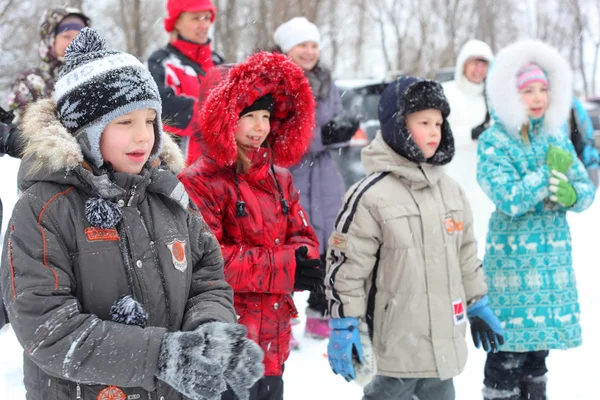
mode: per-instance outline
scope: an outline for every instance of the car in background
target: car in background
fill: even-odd
[[[444,67],[439,70],[436,74],[434,78],[434,80],[438,81],[438,82],[442,83],[454,80],[455,71],[455,67]]]
[[[361,163],[361,150],[373,140],[380,126],[378,118],[378,110],[379,100],[383,91],[389,82],[385,80],[369,79],[357,79],[353,80],[337,80],[335,83],[340,92],[343,108],[346,115],[358,118],[360,122],[359,128],[347,146],[330,150],[341,171],[347,189],[366,175]]]

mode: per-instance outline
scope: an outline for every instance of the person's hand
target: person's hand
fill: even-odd
[[[307,258],[308,250],[306,246],[302,246],[295,250],[296,267],[294,288],[297,290],[307,290],[313,292],[323,292],[325,273],[322,263],[320,259],[311,259]]]
[[[552,176],[549,181],[550,200],[559,204],[567,208],[572,207],[575,203],[577,199],[577,195],[575,190],[573,186],[568,182],[566,175],[560,173],[552,169]]]
[[[500,322],[491,309],[489,303],[487,296],[484,296],[474,304],[468,308],[467,313],[471,326],[471,331],[475,347],[478,348],[482,345],[486,352],[497,352],[504,343],[504,332]]]
[[[546,155],[546,162],[550,171],[556,171],[564,175],[566,175],[569,169],[573,162],[573,159],[570,153],[566,150],[550,145]]]
[[[360,333],[358,327],[359,322],[357,318],[330,318],[329,323],[332,329],[328,345],[328,357],[330,365],[334,373],[340,375],[348,381],[356,379],[356,372],[354,366],[355,362],[364,364],[363,349],[360,338]]]

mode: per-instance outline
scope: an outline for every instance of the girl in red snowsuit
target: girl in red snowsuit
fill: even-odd
[[[299,194],[293,186],[291,173],[280,167],[296,164],[311,142],[315,104],[309,84],[300,68],[284,55],[263,52],[253,55],[245,62],[233,68],[223,83],[211,92],[201,111],[201,128],[206,146],[206,153],[180,175],[181,180],[220,243],[225,261],[225,278],[235,291],[235,307],[240,323],[247,327],[249,337],[260,344],[265,353],[265,377],[251,390],[251,399],[283,399],[283,365],[288,356],[291,331],[290,321],[297,313],[290,294],[295,290],[320,290],[323,277],[317,238],[299,201]],[[223,399],[234,399],[233,395],[225,394]]]

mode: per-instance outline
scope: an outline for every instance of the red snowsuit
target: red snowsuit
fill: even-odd
[[[299,195],[293,186],[291,174],[284,168],[272,166],[273,160],[286,166],[298,161],[310,143],[313,124],[314,102],[310,88],[300,69],[285,56],[258,52],[245,63],[233,68],[224,84],[210,94],[201,112],[201,128],[205,143],[205,154],[179,175],[181,180],[220,243],[225,261],[225,278],[235,291],[235,307],[240,322],[248,328],[248,336],[260,344],[265,353],[265,376],[282,376],[282,367],[288,356],[291,331],[290,320],[297,314],[291,296],[294,289],[296,263],[294,250],[305,245],[309,250],[308,258],[319,258],[318,240],[299,201]],[[275,106],[271,123],[271,132],[267,139],[270,148],[261,148],[249,154],[252,164],[247,173],[235,175],[233,164],[237,157],[237,148],[234,137],[239,114],[244,108],[269,92],[273,95]],[[237,201],[245,202],[245,216],[237,216]],[[288,202],[289,212],[284,214],[282,199]]]

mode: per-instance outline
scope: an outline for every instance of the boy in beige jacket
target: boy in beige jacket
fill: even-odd
[[[467,354],[465,338],[467,317],[471,320],[472,335],[477,347],[482,343],[486,351],[496,351],[503,342],[502,327],[487,304],[487,288],[480,262],[477,258],[471,210],[464,193],[457,183],[443,173],[442,166],[450,161],[454,153],[454,143],[447,119],[450,109],[439,83],[412,77],[400,77],[383,91],[379,106],[381,131],[370,145],[363,150],[362,161],[368,176],[350,189],[335,224],[335,231],[330,237],[327,264],[326,289],[330,307],[332,332],[328,348],[329,360],[333,370],[347,380],[370,381],[364,389],[364,400],[411,400],[415,394],[421,400],[450,400],[456,398],[452,378],[463,370]]]

